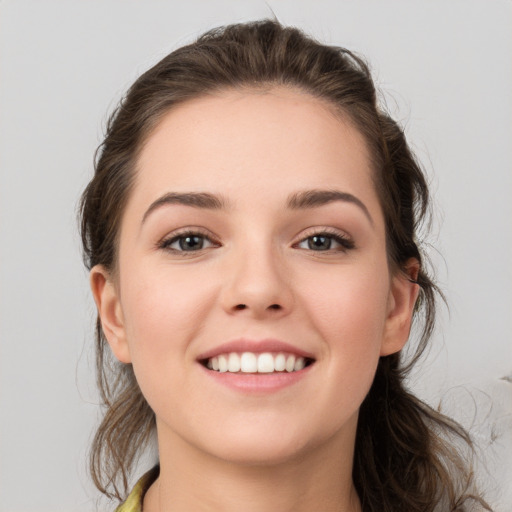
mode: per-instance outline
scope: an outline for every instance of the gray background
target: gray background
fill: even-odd
[[[5,0],[0,5],[0,510],[8,512],[93,511],[97,498],[86,476],[85,453],[98,414],[92,360],[92,330],[94,311],[80,254],[75,216],[77,200],[92,171],[92,155],[101,138],[106,115],[138,74],[176,47],[188,42],[205,30],[223,24],[272,16],[272,10],[283,23],[298,25],[325,42],[346,46],[368,57],[388,108],[404,125],[416,152],[430,176],[437,205],[431,254],[451,308],[451,319],[444,311],[430,353],[411,380],[411,386],[431,404],[442,404],[473,430],[484,451],[488,471],[481,469],[498,511],[509,512],[512,508],[511,488],[498,482],[512,481],[511,383],[501,379],[512,373],[512,226],[512,151],[512,2],[503,0],[357,1],[233,1],[81,0],[49,1]]]

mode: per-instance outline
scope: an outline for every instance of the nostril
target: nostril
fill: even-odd
[[[273,304],[269,306],[269,309],[277,310],[281,309],[281,306],[278,304]]]
[[[243,310],[247,308],[248,307],[244,304],[239,304],[234,308],[237,310]]]

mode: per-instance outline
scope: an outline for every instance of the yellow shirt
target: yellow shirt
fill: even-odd
[[[120,505],[116,508],[115,512],[142,512],[142,504],[144,496],[148,489],[157,478],[159,474],[159,466],[156,466],[143,475],[138,481],[125,501],[125,502]]]

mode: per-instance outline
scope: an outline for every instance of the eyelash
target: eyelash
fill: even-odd
[[[324,229],[315,230],[308,233],[298,242],[293,247],[297,247],[302,244],[315,237],[324,237],[339,244],[340,248],[329,248],[326,250],[315,251],[314,249],[308,249],[304,248],[303,250],[309,250],[312,252],[326,253],[341,252],[347,252],[355,248],[355,242],[347,235],[342,233],[335,229],[323,228]]]
[[[220,243],[215,241],[212,236],[198,229],[190,229],[188,230],[173,234],[171,237],[162,239],[157,245],[157,248],[165,250],[181,256],[188,256],[189,254],[198,253],[208,248],[201,248],[194,250],[187,251],[182,249],[176,249],[171,247],[174,243],[178,243],[188,237],[197,237],[208,241],[213,246],[220,247]]]
[[[168,251],[181,256],[187,256],[192,254],[201,252],[209,247],[200,247],[199,249],[187,251],[182,248],[180,249],[172,248],[173,244],[178,243],[188,237],[196,237],[209,242],[214,247],[218,247],[222,244],[214,240],[212,236],[198,229],[190,229],[185,231],[174,234],[170,237],[162,240],[157,244],[157,248]],[[354,240],[336,230],[323,228],[325,229],[314,231],[308,234],[292,246],[298,249],[300,245],[315,237],[323,237],[335,242],[340,246],[338,249],[329,247],[328,249],[316,251],[310,248],[301,248],[301,250],[308,250],[312,252],[326,253],[339,252],[346,252],[355,248]]]

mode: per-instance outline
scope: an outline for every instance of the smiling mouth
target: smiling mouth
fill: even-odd
[[[203,366],[212,371],[222,373],[248,373],[252,374],[257,373],[263,374],[282,373],[288,373],[300,371],[314,363],[314,359],[299,356],[292,354],[280,352],[278,353],[265,352],[261,353],[245,352],[241,353],[231,352],[208,358],[200,361]]]

